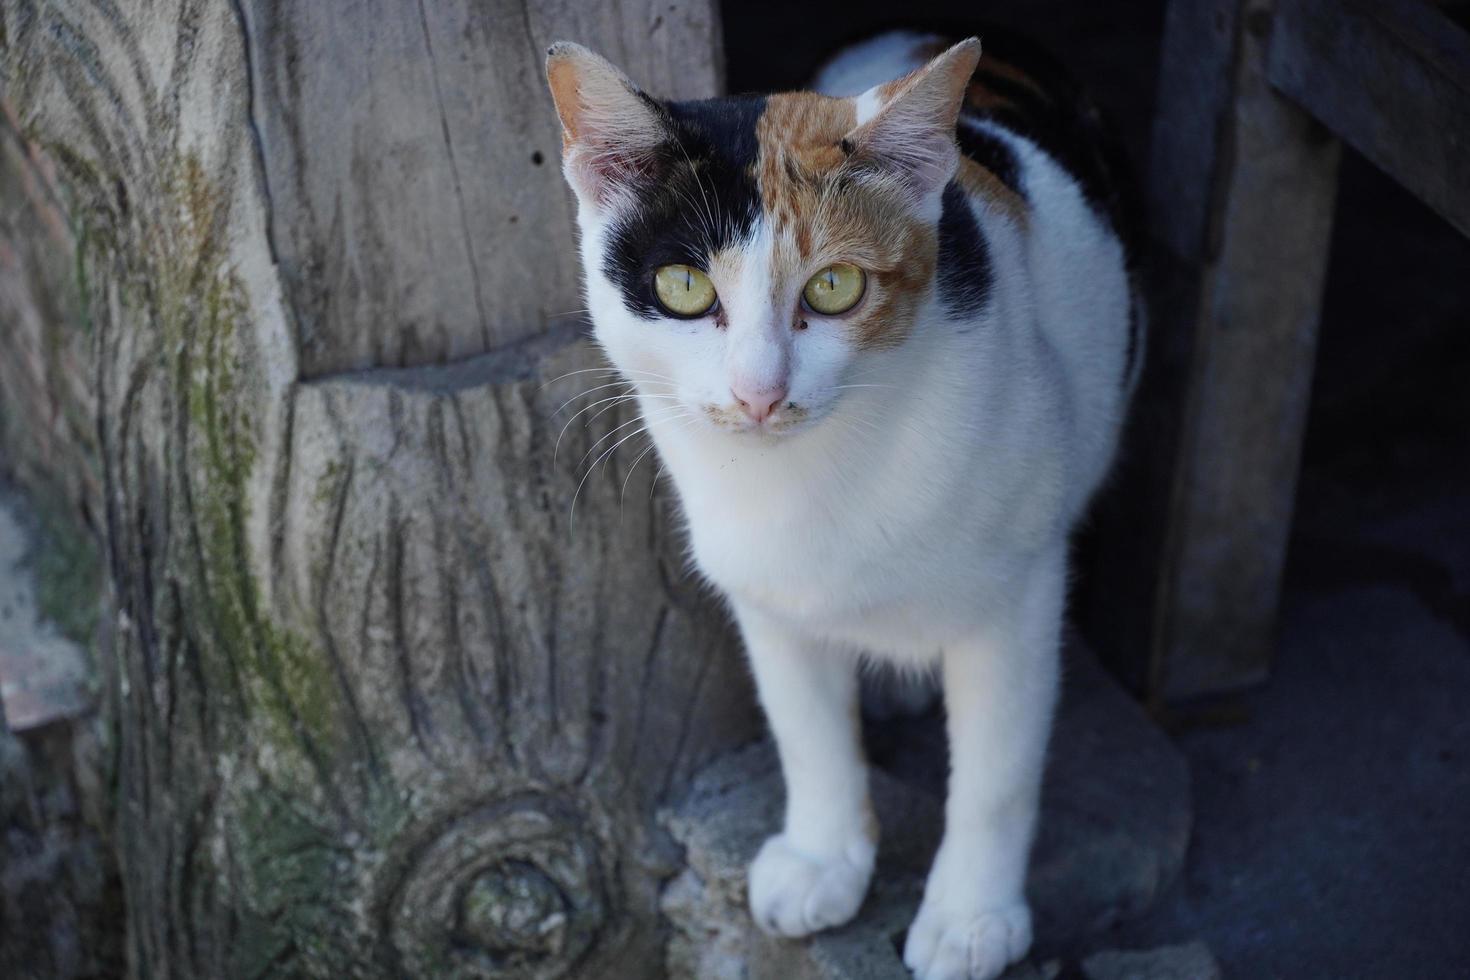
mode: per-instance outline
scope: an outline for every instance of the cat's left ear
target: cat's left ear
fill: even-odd
[[[972,37],[950,47],[921,68],[900,79],[879,85],[858,97],[858,105],[876,103],[879,107],[873,116],[854,129],[845,139],[855,162],[864,167],[898,179],[920,201],[941,190],[956,172],[959,160],[954,131],[966,89],[978,63],[981,50],[980,39]]]
[[[563,129],[563,170],[569,182],[580,198],[601,208],[607,206],[636,181],[651,177],[658,150],[669,138],[661,105],[643,92],[611,63],[580,44],[560,41],[549,48],[546,66],[548,82]]]

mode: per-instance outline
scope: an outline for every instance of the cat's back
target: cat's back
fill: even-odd
[[[1144,313],[1134,274],[1138,249],[1138,224],[1125,157],[1102,113],[1067,71],[1031,41],[998,30],[981,30],[982,56],[968,84],[955,133],[962,160],[955,182],[965,198],[946,193],[941,221],[941,267],[944,263],[946,228],[962,227],[953,212],[971,210],[983,241],[970,247],[996,287],[979,291],[992,301],[977,313],[1015,336],[1038,336],[1057,364],[1050,387],[1067,406],[1061,410],[1076,426],[1073,461],[1088,492],[1109,465],[1123,411],[1136,382],[1143,358]],[[816,74],[814,89],[836,97],[857,95],[920,67],[955,39],[937,34],[901,31],[883,34],[840,51]]]

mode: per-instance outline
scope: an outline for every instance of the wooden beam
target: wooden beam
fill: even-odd
[[[1465,234],[1470,236],[1470,34],[1429,4],[1403,0],[1284,0],[1277,11],[1268,50],[1267,76],[1274,85]]]
[[[1269,0],[1172,0],[1168,9],[1149,187],[1155,250],[1150,361],[1124,454],[1125,465],[1099,518],[1097,561],[1107,583],[1087,597],[1094,638],[1125,677],[1153,698],[1179,699],[1236,688],[1260,681],[1268,671],[1314,358],[1318,308],[1326,271],[1339,146],[1311,117],[1273,91],[1264,75],[1272,6]]]

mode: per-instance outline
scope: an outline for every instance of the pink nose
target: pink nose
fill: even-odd
[[[771,415],[781,404],[788,394],[787,386],[783,383],[776,386],[750,387],[739,385],[732,386],[731,391],[743,412],[755,422],[761,422]]]

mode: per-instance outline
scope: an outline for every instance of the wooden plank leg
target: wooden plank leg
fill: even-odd
[[[1154,235],[1158,238],[1152,360],[1119,479],[1101,513],[1097,559],[1111,584],[1128,574],[1132,590],[1103,614],[1098,641],[1151,698],[1173,700],[1237,688],[1262,680],[1268,669],[1310,390],[1320,302],[1328,258],[1339,146],[1322,127],[1271,89],[1264,71],[1273,7],[1269,0],[1172,0],[1168,11],[1149,190]],[[1090,596],[1092,612],[1109,605],[1110,584]]]

